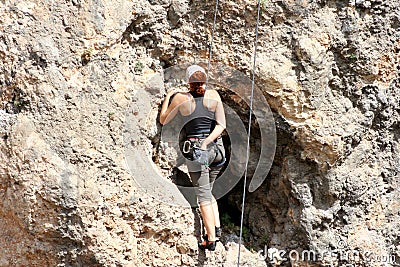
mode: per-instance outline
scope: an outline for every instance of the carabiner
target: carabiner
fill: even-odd
[[[182,151],[184,152],[182,153],[189,153],[191,148],[191,141],[187,140],[186,140],[183,145]]]

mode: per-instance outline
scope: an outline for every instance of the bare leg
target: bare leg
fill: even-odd
[[[208,240],[210,241],[214,241],[216,240],[215,231],[215,217],[213,209],[213,205],[209,202],[202,202],[204,203],[200,203],[200,209],[205,226],[207,232]]]
[[[220,218],[219,214],[218,205],[216,200],[214,196],[212,196],[212,205],[214,217],[215,227],[220,227]]]

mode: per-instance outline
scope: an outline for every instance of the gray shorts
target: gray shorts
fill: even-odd
[[[214,144],[211,145],[211,149],[208,150],[209,152],[208,158],[210,163],[208,167],[204,165],[188,159],[186,159],[186,165],[187,165],[193,186],[196,187],[196,192],[197,198],[199,203],[208,202],[212,202],[212,190],[213,184],[223,166],[222,162],[223,163],[225,159],[225,150],[223,145],[222,138],[219,137]],[[201,143],[201,139],[198,141]]]

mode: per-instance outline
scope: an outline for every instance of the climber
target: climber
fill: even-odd
[[[221,136],[226,126],[225,119],[225,114],[221,98],[216,90],[206,89],[206,73],[204,69],[197,65],[192,65],[186,69],[186,78],[189,85],[189,92],[185,93],[180,92],[175,94],[174,90],[169,91],[166,96],[163,103],[160,115],[160,121],[163,125],[171,121],[179,111],[185,123],[183,127],[186,134],[182,150],[183,154],[186,159],[186,163],[192,183],[195,188],[201,214],[206,230],[206,235],[203,236],[203,241],[198,245],[202,249],[215,250],[216,243],[221,235],[221,230],[218,206],[216,200],[211,191],[213,184],[225,161],[225,152]],[[169,103],[172,96],[171,104]]]

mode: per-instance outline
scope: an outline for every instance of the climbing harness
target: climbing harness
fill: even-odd
[[[207,150],[201,149],[201,138],[191,137],[183,142],[182,151],[185,157],[200,164],[205,166],[206,168],[210,169],[210,167],[220,167],[226,162],[226,158],[224,154],[219,146],[216,142],[212,142]],[[216,162],[210,162],[210,156],[211,154],[213,159],[216,159],[221,156],[221,160]]]
[[[250,141],[251,127],[253,102],[255,82],[256,59],[257,53],[258,34],[258,30],[260,14],[260,0],[258,0],[257,13],[257,17],[255,33],[254,49],[253,58],[252,82],[250,101],[249,115],[248,128],[247,142],[246,151],[246,157],[245,168],[244,179],[243,192],[241,208],[241,214],[240,231],[238,251],[237,266],[240,267],[240,249],[242,240],[243,230],[243,226],[244,210],[246,193],[248,168],[250,148]]]

